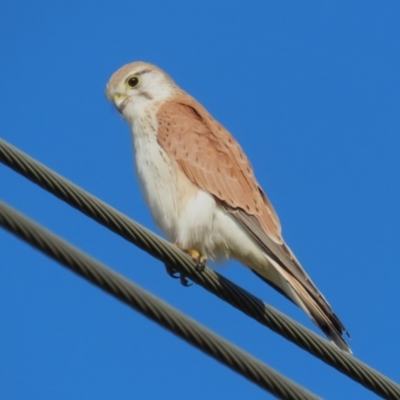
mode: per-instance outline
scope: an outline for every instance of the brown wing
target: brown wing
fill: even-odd
[[[241,209],[256,218],[271,238],[278,243],[282,243],[279,219],[271,205],[255,179],[251,165],[237,142],[227,130],[210,116],[202,106],[192,98],[185,94],[173,101],[166,102],[161,106],[157,115],[159,123],[158,141],[169,155],[176,160],[189,179],[201,188],[209,192],[222,203],[227,205],[233,209]]]
[[[180,98],[164,103],[157,114],[159,123],[158,140],[167,153],[176,160],[189,179],[201,188],[213,194],[221,203],[249,233],[265,252],[301,283],[315,298],[322,298],[320,293],[284,242],[281,236],[281,230],[278,218],[270,203],[256,181],[250,164],[239,145],[229,132],[211,117],[208,113],[197,101],[186,94]]]
[[[208,113],[200,104],[187,94],[176,100],[164,103],[160,108],[158,115],[159,127],[158,140],[169,155],[176,160],[189,179],[201,188],[213,194],[222,204],[250,234],[265,252],[283,267],[309,290],[311,294],[317,298],[321,297],[320,293],[284,242],[281,236],[281,227],[275,211],[257,182],[249,162],[240,146],[228,131],[214,119]]]
[[[301,299],[310,316],[335,343],[344,350],[350,351],[341,336],[345,328],[282,239],[279,220],[272,206],[256,180],[251,166],[242,149],[229,132],[221,125],[196,101],[188,95],[184,94],[172,101],[165,102],[160,108],[157,115],[159,124],[158,140],[170,157],[175,159],[190,180],[201,188],[211,193],[221,204],[249,233],[265,252],[283,268],[282,273]],[[273,286],[267,277],[255,272]],[[281,289],[277,289],[287,296]]]

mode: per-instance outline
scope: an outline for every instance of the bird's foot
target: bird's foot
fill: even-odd
[[[200,272],[204,270],[207,259],[207,257],[203,255],[202,255],[195,249],[186,249],[185,252],[190,255],[193,260],[196,264],[196,270]]]
[[[201,255],[197,250],[193,249],[180,249],[183,251],[190,255],[190,256],[196,264],[196,270],[200,272],[204,270],[205,264],[207,260],[207,257]],[[185,275],[181,273],[173,267],[171,265],[165,264],[166,271],[168,275],[175,279],[180,279],[180,281],[183,286],[187,287],[193,285],[188,280]],[[175,245],[180,248],[176,243]]]
[[[168,264],[165,264],[165,268],[168,275],[173,278],[176,279],[180,278],[180,273],[175,268]]]
[[[168,275],[175,279],[180,279],[180,282],[183,286],[188,287],[192,285],[192,283],[189,283],[189,282],[185,275],[181,273],[171,266],[167,264],[165,264],[166,271]]]

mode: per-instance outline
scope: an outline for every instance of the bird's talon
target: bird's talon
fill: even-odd
[[[196,271],[200,272],[204,270],[207,259],[205,256],[200,255],[200,254],[197,250],[193,249],[188,249],[183,251],[190,255],[193,260],[196,264]],[[178,271],[173,267],[171,265],[165,264],[166,271],[168,275],[175,279],[179,278],[182,285],[186,287],[192,286],[194,284],[190,282],[189,282],[185,275],[184,275]],[[178,247],[180,246],[175,245]]]
[[[188,287],[192,285],[184,275],[171,266],[166,264],[165,265],[166,271],[168,275],[175,279],[180,279],[181,284],[186,287]]]
[[[166,271],[169,276],[175,279],[181,278],[180,277],[180,273],[176,269],[169,265],[165,264]]]
[[[190,283],[185,276],[181,274],[180,277],[180,281],[183,286],[186,287],[192,286],[193,283]]]
[[[197,250],[193,249],[187,249],[186,251],[191,257],[196,264],[196,270],[200,272],[203,271],[207,260],[207,257],[204,256],[200,254]]]
[[[205,269],[205,266],[207,259],[205,256],[200,256],[197,261],[196,270],[196,271],[201,272]]]
[[[205,265],[206,267],[207,257],[205,256],[200,256],[200,258],[198,260],[197,267],[196,265],[196,270],[200,272],[203,271],[204,271]]]

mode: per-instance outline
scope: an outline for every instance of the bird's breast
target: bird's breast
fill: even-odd
[[[138,178],[143,196],[149,208],[156,225],[165,233],[169,240],[176,242],[178,237],[183,213],[190,199],[198,192],[198,188],[190,182],[180,169],[175,161],[171,159],[158,142],[155,132],[143,132],[142,128],[140,132],[136,131],[133,136],[136,168]],[[154,129],[150,125],[149,130]]]

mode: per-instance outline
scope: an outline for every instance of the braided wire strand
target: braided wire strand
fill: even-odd
[[[0,138],[0,162],[6,165],[54,195],[163,262],[169,264],[204,288],[282,336],[380,396],[389,399],[400,399],[400,386],[390,379],[354,357],[339,350],[330,343],[313,332],[262,301],[245,290],[207,267],[199,273],[190,257],[169,243],[134,221],[69,181]]]
[[[79,250],[32,221],[4,203],[0,201],[0,225],[9,231],[74,272],[123,302],[184,340],[222,363],[254,383],[281,399],[292,400],[320,399],[318,397],[242,350],[211,331],[117,273]]]

